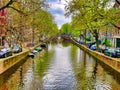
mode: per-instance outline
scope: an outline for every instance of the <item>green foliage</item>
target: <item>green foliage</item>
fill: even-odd
[[[86,36],[85,39],[87,41],[91,41],[91,37],[90,36]]]
[[[60,29],[62,34],[66,34],[70,33],[72,28],[71,27],[69,23],[66,23],[62,25],[61,29]]]
[[[120,14],[120,9],[117,9],[112,6],[111,7],[109,6],[111,2],[110,0],[73,0],[69,2],[68,3],[66,6],[66,13],[67,11],[66,15],[68,16],[72,14],[73,15],[72,22],[72,26],[74,26],[74,28],[78,28],[80,29],[76,32],[80,32],[81,30],[85,30],[90,31],[93,37],[95,37],[96,43],[98,42],[99,34],[105,30],[106,30],[106,27],[110,27],[117,23],[119,23],[120,22],[120,18],[118,17],[120,17],[119,12]],[[111,26],[109,26],[110,24]],[[108,24],[109,22],[109,25]]]
[[[42,9],[40,9],[36,11],[29,17],[31,17],[31,21],[29,22],[31,22],[32,30],[34,30],[35,34],[40,35],[38,36],[43,35],[47,38],[51,37],[53,34],[55,36],[58,32],[57,26],[53,20],[54,19],[50,13]]]
[[[120,10],[116,10],[116,9],[112,7],[110,8],[108,8],[108,3],[110,3],[110,1],[108,0],[89,0],[91,1],[87,0],[76,0],[69,2],[67,6],[66,7],[67,15],[73,14],[73,22],[79,25],[79,28],[82,24],[82,28],[83,27],[87,29],[92,31],[91,32],[93,31],[94,34],[94,30],[95,30],[101,27],[101,26],[105,26],[108,23],[116,24],[115,23],[120,21],[119,16],[119,15],[116,16],[117,13],[120,13]],[[87,2],[89,3],[86,3]]]
[[[107,38],[104,38],[102,42],[102,44],[104,44],[111,47],[112,45],[111,41]]]
[[[19,38],[23,37],[21,38],[26,38],[27,40],[31,40],[32,36],[33,31],[35,35],[34,34],[35,38],[37,36],[38,38],[38,35],[42,34],[46,36],[50,36],[55,34],[58,33],[58,29],[57,26],[53,20],[54,19],[51,14],[46,10],[48,9],[46,9],[48,5],[46,4],[45,3],[46,0],[18,0],[14,2],[13,0],[9,0],[12,1],[12,2],[13,3],[9,4],[9,7],[10,8],[6,7],[8,15],[8,23],[7,30],[11,31],[10,32],[10,35],[15,37],[15,38],[19,37]],[[6,3],[4,5],[5,7],[7,3],[8,3],[10,2],[6,1]],[[2,9],[2,6],[1,7]]]
[[[74,36],[79,36],[81,34],[81,30],[79,28],[75,28],[75,27],[71,30],[71,34]]]
[[[45,70],[48,70],[49,67],[48,62],[49,64],[52,59],[50,58],[52,58],[54,53],[53,50],[52,51],[46,52],[45,52],[43,56],[41,56],[39,55],[38,59],[37,57],[35,61],[36,67],[35,68],[35,72],[39,74],[38,75],[40,76],[41,79],[43,77],[45,73],[43,73],[47,71]],[[41,54],[40,52],[39,54]]]

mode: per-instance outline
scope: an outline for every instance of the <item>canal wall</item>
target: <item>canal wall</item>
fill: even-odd
[[[40,45],[41,44],[34,46],[36,47],[30,47],[24,50],[20,53],[15,54],[9,57],[0,59],[0,74],[4,73],[6,71],[13,66],[22,60],[24,60],[25,57],[33,50],[35,49],[33,48],[35,48]]]
[[[79,47],[83,50],[91,55],[104,63],[109,66],[113,69],[120,73],[120,58],[114,58],[104,55],[104,54],[97,51],[94,51],[86,47],[86,46],[79,43],[72,39],[71,38],[72,43],[73,43]]]

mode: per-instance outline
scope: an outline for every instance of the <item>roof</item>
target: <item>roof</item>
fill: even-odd
[[[115,0],[114,8],[115,7],[116,8],[120,7],[120,0]],[[116,24],[113,25],[117,28],[120,29],[120,23]]]
[[[120,23],[118,24],[114,24],[115,27],[119,29],[120,29]]]

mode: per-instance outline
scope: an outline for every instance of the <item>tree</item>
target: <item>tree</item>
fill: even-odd
[[[45,6],[45,1],[47,0],[42,1],[44,0],[1,0],[1,4],[2,3],[0,7],[0,11],[1,10],[5,9],[10,8],[20,13],[25,14],[23,11],[24,9],[30,11],[31,10],[30,7],[33,5],[35,5],[35,6],[38,10],[38,6],[40,8],[44,6]],[[16,7],[16,5],[20,5],[21,6],[25,8],[22,10],[18,8],[20,7]],[[32,3],[32,5],[30,4]]]
[[[32,28],[35,32],[35,33],[40,35],[41,34],[47,36],[47,37],[57,33],[58,29],[57,30],[57,26],[53,20],[53,19],[52,15],[48,12],[44,10],[40,9],[35,12],[34,13],[34,14],[30,16],[31,20],[30,20]]]
[[[72,29],[70,24],[68,23],[66,23],[62,25],[61,29],[60,29],[62,34],[69,34],[71,32],[71,28]]]
[[[49,36],[56,34],[58,31],[57,26],[53,20],[54,19],[51,14],[47,11],[48,5],[46,4],[45,3],[46,0],[9,0],[3,1],[3,3],[1,5],[0,10],[6,9],[7,11],[8,16],[7,17],[7,24],[6,29],[8,33],[8,36],[12,38],[13,41],[13,38],[11,37],[14,37],[14,41],[22,41],[22,42],[26,41],[30,41],[34,42],[34,38],[36,40],[41,34],[47,36],[51,37]]]
[[[67,6],[66,7],[66,11],[67,11],[66,15],[68,15],[72,14],[76,19],[80,25],[81,26],[82,24],[82,28],[86,29],[84,30],[89,30],[92,34],[94,38],[95,36],[95,41],[97,45],[97,49],[98,47],[98,43],[99,35],[102,30],[99,28],[104,27],[106,27],[107,23],[115,24],[115,23],[120,21],[119,17],[117,15],[120,11],[120,10],[116,10],[116,9],[112,7],[108,7],[109,2],[110,4],[109,0],[89,0],[91,1],[87,0],[74,0],[70,2],[69,2]]]
[[[114,0],[119,4],[120,6],[120,1],[119,0]]]
[[[11,36],[13,36],[15,40],[13,41],[19,41],[23,40],[25,36],[24,33],[27,27],[31,25],[30,24],[26,18],[32,13],[30,12],[34,12],[36,10],[41,9],[41,7],[45,6],[44,2],[46,1],[44,0],[45,1],[39,0],[1,0],[0,5],[1,3],[0,7],[0,11],[6,9],[7,13],[7,24],[6,28],[7,32],[11,38]],[[35,8],[33,9],[31,9],[31,6],[35,6]]]

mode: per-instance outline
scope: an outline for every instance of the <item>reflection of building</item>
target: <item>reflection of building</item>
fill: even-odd
[[[114,47],[119,48],[120,48],[120,23],[118,23],[114,25],[115,27],[115,32],[113,37],[113,41]],[[120,6],[120,0],[114,0],[116,1],[114,5],[114,8],[119,8]]]
[[[1,10],[0,13],[0,45],[3,45],[3,40],[5,39],[6,33],[6,24],[7,14],[5,9],[3,10]]]
[[[7,32],[6,28],[7,22],[7,16],[8,18],[7,13],[7,9],[5,8],[1,10],[0,11],[0,46],[3,46],[4,44],[4,40],[5,42]],[[9,1],[10,0],[0,0],[0,8],[3,8],[1,7],[6,6]]]

